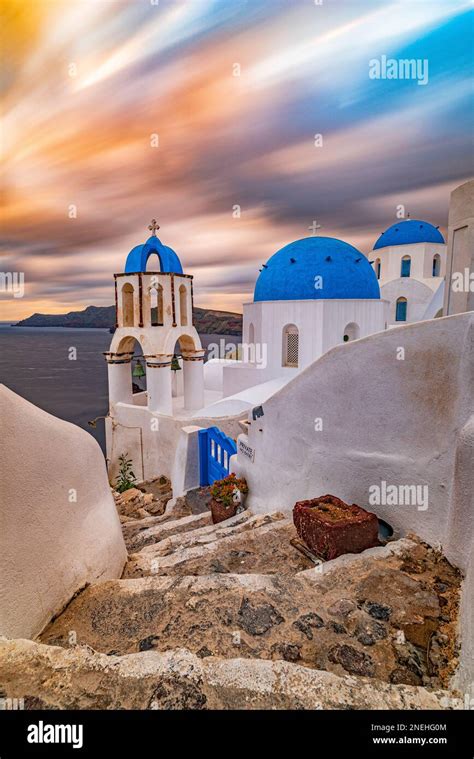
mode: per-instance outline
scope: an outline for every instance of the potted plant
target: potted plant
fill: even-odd
[[[248,486],[245,478],[239,478],[233,473],[220,480],[216,480],[210,488],[211,499],[209,504],[211,509],[213,523],[215,524],[225,520],[235,515],[239,510],[243,510],[246,496],[248,492]]]

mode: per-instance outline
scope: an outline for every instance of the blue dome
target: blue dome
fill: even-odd
[[[425,221],[411,219],[407,219],[394,224],[385,231],[377,240],[374,246],[374,250],[385,247],[391,246],[411,244],[427,242],[444,244],[444,238],[437,228]]]
[[[275,253],[264,266],[257,280],[254,293],[254,301],[325,299],[380,299],[380,292],[378,281],[374,271],[367,258],[353,246],[338,239],[326,237],[309,237],[290,243]]]
[[[163,245],[157,236],[151,236],[145,244],[139,245],[132,249],[128,255],[125,266],[125,273],[130,273],[145,272],[148,259],[151,254],[155,253],[158,255],[160,263],[160,271],[162,272],[182,274],[183,272],[180,261],[177,255],[170,247]]]

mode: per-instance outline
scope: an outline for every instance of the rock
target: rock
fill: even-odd
[[[331,662],[339,664],[348,672],[355,675],[374,677],[375,673],[375,666],[371,657],[366,652],[361,652],[349,645],[340,645],[338,644],[330,649],[328,657]]]
[[[394,684],[407,684],[415,686],[420,686],[423,682],[421,676],[414,672],[408,669],[399,667],[399,668],[394,669],[390,675],[390,682]]]
[[[406,639],[415,645],[424,649],[426,648],[432,635],[438,629],[438,621],[427,617],[411,624],[402,625],[402,628],[405,634]]]
[[[164,501],[161,499],[157,500],[152,500],[146,507],[148,512],[153,515],[160,515],[165,512],[167,500]]]
[[[424,674],[423,666],[417,651],[414,647],[409,644],[402,646],[395,645],[394,648],[397,661],[402,667],[407,669],[414,673],[418,678],[422,678]]]
[[[219,559],[213,559],[210,565],[210,568],[212,572],[221,574],[228,573],[229,571],[223,564]]]
[[[358,641],[364,645],[374,645],[377,640],[381,640],[387,637],[387,632],[385,628],[381,623],[374,622],[370,625],[366,625],[359,629],[356,635]]]
[[[148,708],[153,709],[167,710],[174,709],[199,710],[204,709],[207,701],[207,697],[202,691],[200,683],[185,679],[178,674],[170,673],[168,677],[164,677],[153,693]]]
[[[346,617],[349,613],[353,611],[357,608],[355,602],[349,599],[343,599],[340,599],[331,605],[328,609],[328,613],[334,616]]]
[[[252,606],[249,599],[244,596],[238,614],[239,625],[250,635],[261,635],[265,633],[272,627],[280,624],[285,621],[273,605],[266,603],[256,606]]]
[[[206,657],[211,656],[214,654],[206,647],[208,646],[204,646],[196,652],[196,655],[201,658],[205,658]]]
[[[276,658],[281,658],[289,662],[294,662],[298,661],[301,657],[300,648],[298,645],[289,643],[278,643],[273,645],[271,650],[276,656]]]
[[[158,636],[151,635],[139,641],[139,651],[146,651],[155,648],[155,643],[159,640]]]
[[[140,508],[137,510],[137,514],[138,518],[147,518],[149,515],[147,511],[144,508]]]
[[[135,488],[130,488],[121,494],[123,503],[128,503],[136,498],[140,498],[142,494],[141,491]]]
[[[148,506],[153,503],[154,498],[152,494],[150,493],[145,493],[142,498],[143,502],[145,506]]]
[[[364,609],[366,610],[369,615],[378,620],[388,621],[392,612],[391,607],[386,605],[374,602],[366,601],[364,605]]]
[[[311,641],[313,637],[312,629],[318,629],[324,626],[324,622],[322,618],[316,613],[311,612],[300,617],[300,618],[293,622],[293,627],[301,632],[306,635],[306,636]]]
[[[346,628],[342,624],[332,621],[329,626],[331,630],[337,634],[346,634],[347,632]]]

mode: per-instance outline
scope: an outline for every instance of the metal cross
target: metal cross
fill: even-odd
[[[312,231],[313,235],[316,235],[317,231],[317,230],[322,228],[322,225],[318,224],[316,220],[313,220],[312,224],[309,228],[308,226],[308,230]]]
[[[161,227],[157,224],[156,219],[152,219],[151,223],[148,227],[148,228],[152,233],[152,234],[156,236],[156,230],[157,230]]]

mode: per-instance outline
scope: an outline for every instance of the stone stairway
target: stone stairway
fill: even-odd
[[[438,689],[446,687],[455,662],[455,630],[459,579],[452,567],[420,542],[404,540],[353,558],[349,571],[344,557],[317,567],[289,543],[297,534],[291,521],[281,513],[256,515],[246,511],[214,526],[208,510],[193,514],[182,499],[163,514],[120,518],[130,556],[121,579],[94,583],[80,592],[34,642],[12,642],[3,659],[3,682],[14,681],[18,697],[17,645],[36,662],[26,687],[36,706],[114,708],[366,708],[439,708],[443,697],[456,706],[456,697]]]

